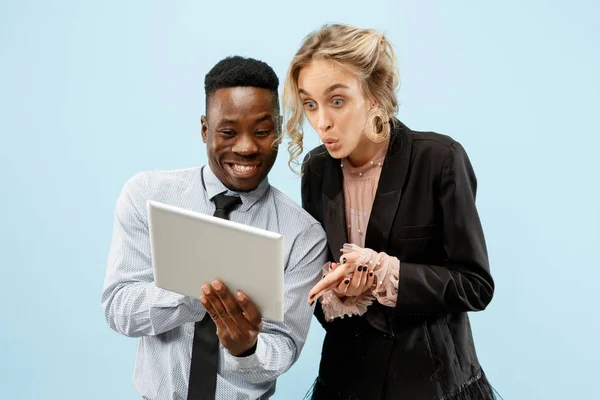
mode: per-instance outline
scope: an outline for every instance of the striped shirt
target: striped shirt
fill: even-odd
[[[157,288],[153,282],[153,276],[146,205],[147,200],[154,200],[197,212],[213,215],[215,208],[212,198],[221,193],[241,196],[242,204],[230,213],[229,218],[233,221],[276,232],[284,235],[284,283],[285,295],[284,322],[279,323],[263,320],[263,328],[259,335],[255,353],[247,357],[233,357],[220,344],[216,395],[217,399],[233,399],[242,400],[267,399],[274,393],[276,378],[289,369],[299,356],[307,335],[313,311],[307,304],[308,291],[319,280],[322,266],[326,261],[326,241],[325,234],[320,224],[288,197],[270,185],[266,179],[253,191],[245,193],[234,193],[228,190],[208,167],[178,170],[142,172],[131,178],[124,186],[115,208],[113,233],[102,297],[102,304],[108,324],[116,331],[130,337],[139,337],[133,380],[134,386],[143,399],[186,399],[189,377],[194,324],[205,316],[205,310],[199,300]]]

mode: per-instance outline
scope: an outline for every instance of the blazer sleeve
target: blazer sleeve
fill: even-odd
[[[450,147],[443,164],[440,181],[439,200],[443,221],[443,242],[445,257],[443,265],[433,265],[402,262],[400,268],[398,297],[394,315],[418,313],[439,313],[477,311],[485,309],[493,297],[494,285],[490,272],[486,246],[483,231],[476,207],[476,179],[472,166],[464,149],[458,142],[454,142]]]
[[[315,176],[312,172],[310,167],[312,154],[310,153],[305,156],[302,166],[301,189],[301,195],[302,207],[314,218],[322,225],[322,221],[320,221],[316,212],[317,203],[315,203],[312,195],[314,192],[314,186],[319,182],[316,182]],[[315,305],[314,314],[317,319],[324,329],[328,329],[329,325],[325,319],[325,317],[320,303],[318,300]],[[331,258],[331,256],[328,251],[328,257]]]
[[[311,155],[310,153],[305,156],[302,164],[301,173],[301,194],[302,208],[308,212],[313,218],[317,219],[315,215],[315,211],[313,201],[311,197],[311,176],[310,161]]]

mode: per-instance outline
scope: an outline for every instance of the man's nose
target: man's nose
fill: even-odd
[[[236,153],[241,155],[246,156],[254,154],[258,152],[258,147],[255,142],[253,134],[243,134],[238,136],[236,141],[231,150]]]

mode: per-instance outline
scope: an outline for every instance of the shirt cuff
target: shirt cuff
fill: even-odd
[[[255,370],[262,360],[266,359],[266,346],[259,333],[256,345],[256,349],[254,353],[245,357],[238,357],[231,355],[227,349],[223,348],[225,363],[228,369],[233,370],[244,371]]]

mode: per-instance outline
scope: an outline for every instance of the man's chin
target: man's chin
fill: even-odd
[[[263,179],[259,180],[254,179],[250,180],[243,180],[238,178],[234,179],[230,178],[227,183],[224,182],[225,186],[231,191],[244,193],[245,192],[250,192],[254,190],[259,186]]]

